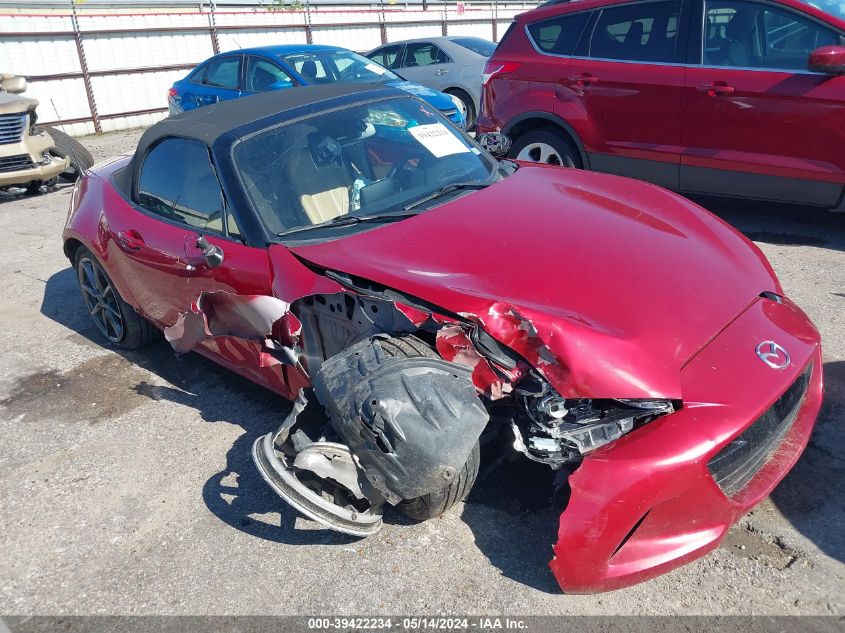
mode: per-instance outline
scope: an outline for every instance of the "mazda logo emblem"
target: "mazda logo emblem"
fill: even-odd
[[[757,345],[756,352],[758,356],[765,364],[774,369],[785,369],[791,362],[790,356],[786,350],[781,346],[773,341],[764,341]]]

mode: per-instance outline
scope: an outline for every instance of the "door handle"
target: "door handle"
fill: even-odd
[[[709,84],[700,85],[696,88],[701,92],[705,93],[712,97],[723,95],[729,95],[734,93],[735,88],[722,81],[717,81]]]
[[[138,251],[145,247],[145,242],[140,234],[135,230],[133,229],[125,232],[119,232],[117,236],[117,242],[119,247],[124,250]]]
[[[580,88],[597,83],[599,78],[589,73],[585,72],[577,75],[571,76],[566,79],[566,83],[574,86]]]
[[[448,73],[449,71],[446,69],[437,69],[435,72],[436,75],[443,75]]]

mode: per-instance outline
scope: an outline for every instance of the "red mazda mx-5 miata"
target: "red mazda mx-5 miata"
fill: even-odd
[[[496,160],[424,102],[392,88],[338,85],[303,88],[226,102],[165,120],[145,132],[133,157],[102,163],[84,177],[74,191],[63,247],[77,272],[83,300],[101,333],[115,345],[136,349],[163,333],[178,352],[194,350],[294,401],[278,430],[255,442],[253,460],[269,485],[296,510],[339,531],[364,536],[378,531],[385,503],[421,520],[440,514],[465,496],[477,476],[482,436],[499,433],[516,452],[563,472],[570,491],[550,566],[564,591],[602,591],[641,581],[702,555],[719,544],[732,522],[766,496],[791,468],[806,445],[822,400],[820,335],[802,311],[785,296],[762,252],[730,226],[677,194],[633,180],[563,168]]]

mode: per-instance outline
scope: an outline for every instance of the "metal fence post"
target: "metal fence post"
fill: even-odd
[[[444,7],[441,18],[441,30],[444,37],[448,35],[448,4],[444,2]]]
[[[213,51],[215,55],[220,52],[219,39],[216,25],[215,6],[214,0],[209,0],[209,25]]]
[[[84,83],[88,103],[95,131],[98,134],[102,133],[102,129],[98,113],[89,71],[83,45],[81,32],[79,26],[75,2],[71,0],[72,16],[72,24],[75,41]]]
[[[387,44],[388,38],[387,34],[386,19],[384,7],[384,0],[380,0],[380,4],[379,21],[381,41],[382,45]]]
[[[498,42],[498,0],[493,0],[493,9],[492,32],[492,36],[493,42]]]
[[[306,41],[308,45],[313,44],[313,34],[311,21],[310,4],[309,0],[306,0],[305,5],[305,29]]]

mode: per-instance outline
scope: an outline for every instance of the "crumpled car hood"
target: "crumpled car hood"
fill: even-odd
[[[337,240],[290,248],[297,255],[317,265],[370,280],[449,310],[476,318],[499,342],[508,343],[509,334],[487,324],[504,310],[513,309],[532,329],[564,371],[543,373],[564,397],[623,398],[682,398],[679,369],[749,305],[761,291],[781,292],[770,266],[758,248],[724,222],[677,195],[650,185],[621,177],[526,164],[509,178],[408,219]]]
[[[39,103],[36,99],[15,94],[0,92],[0,114],[10,114],[23,113],[36,108]]]

